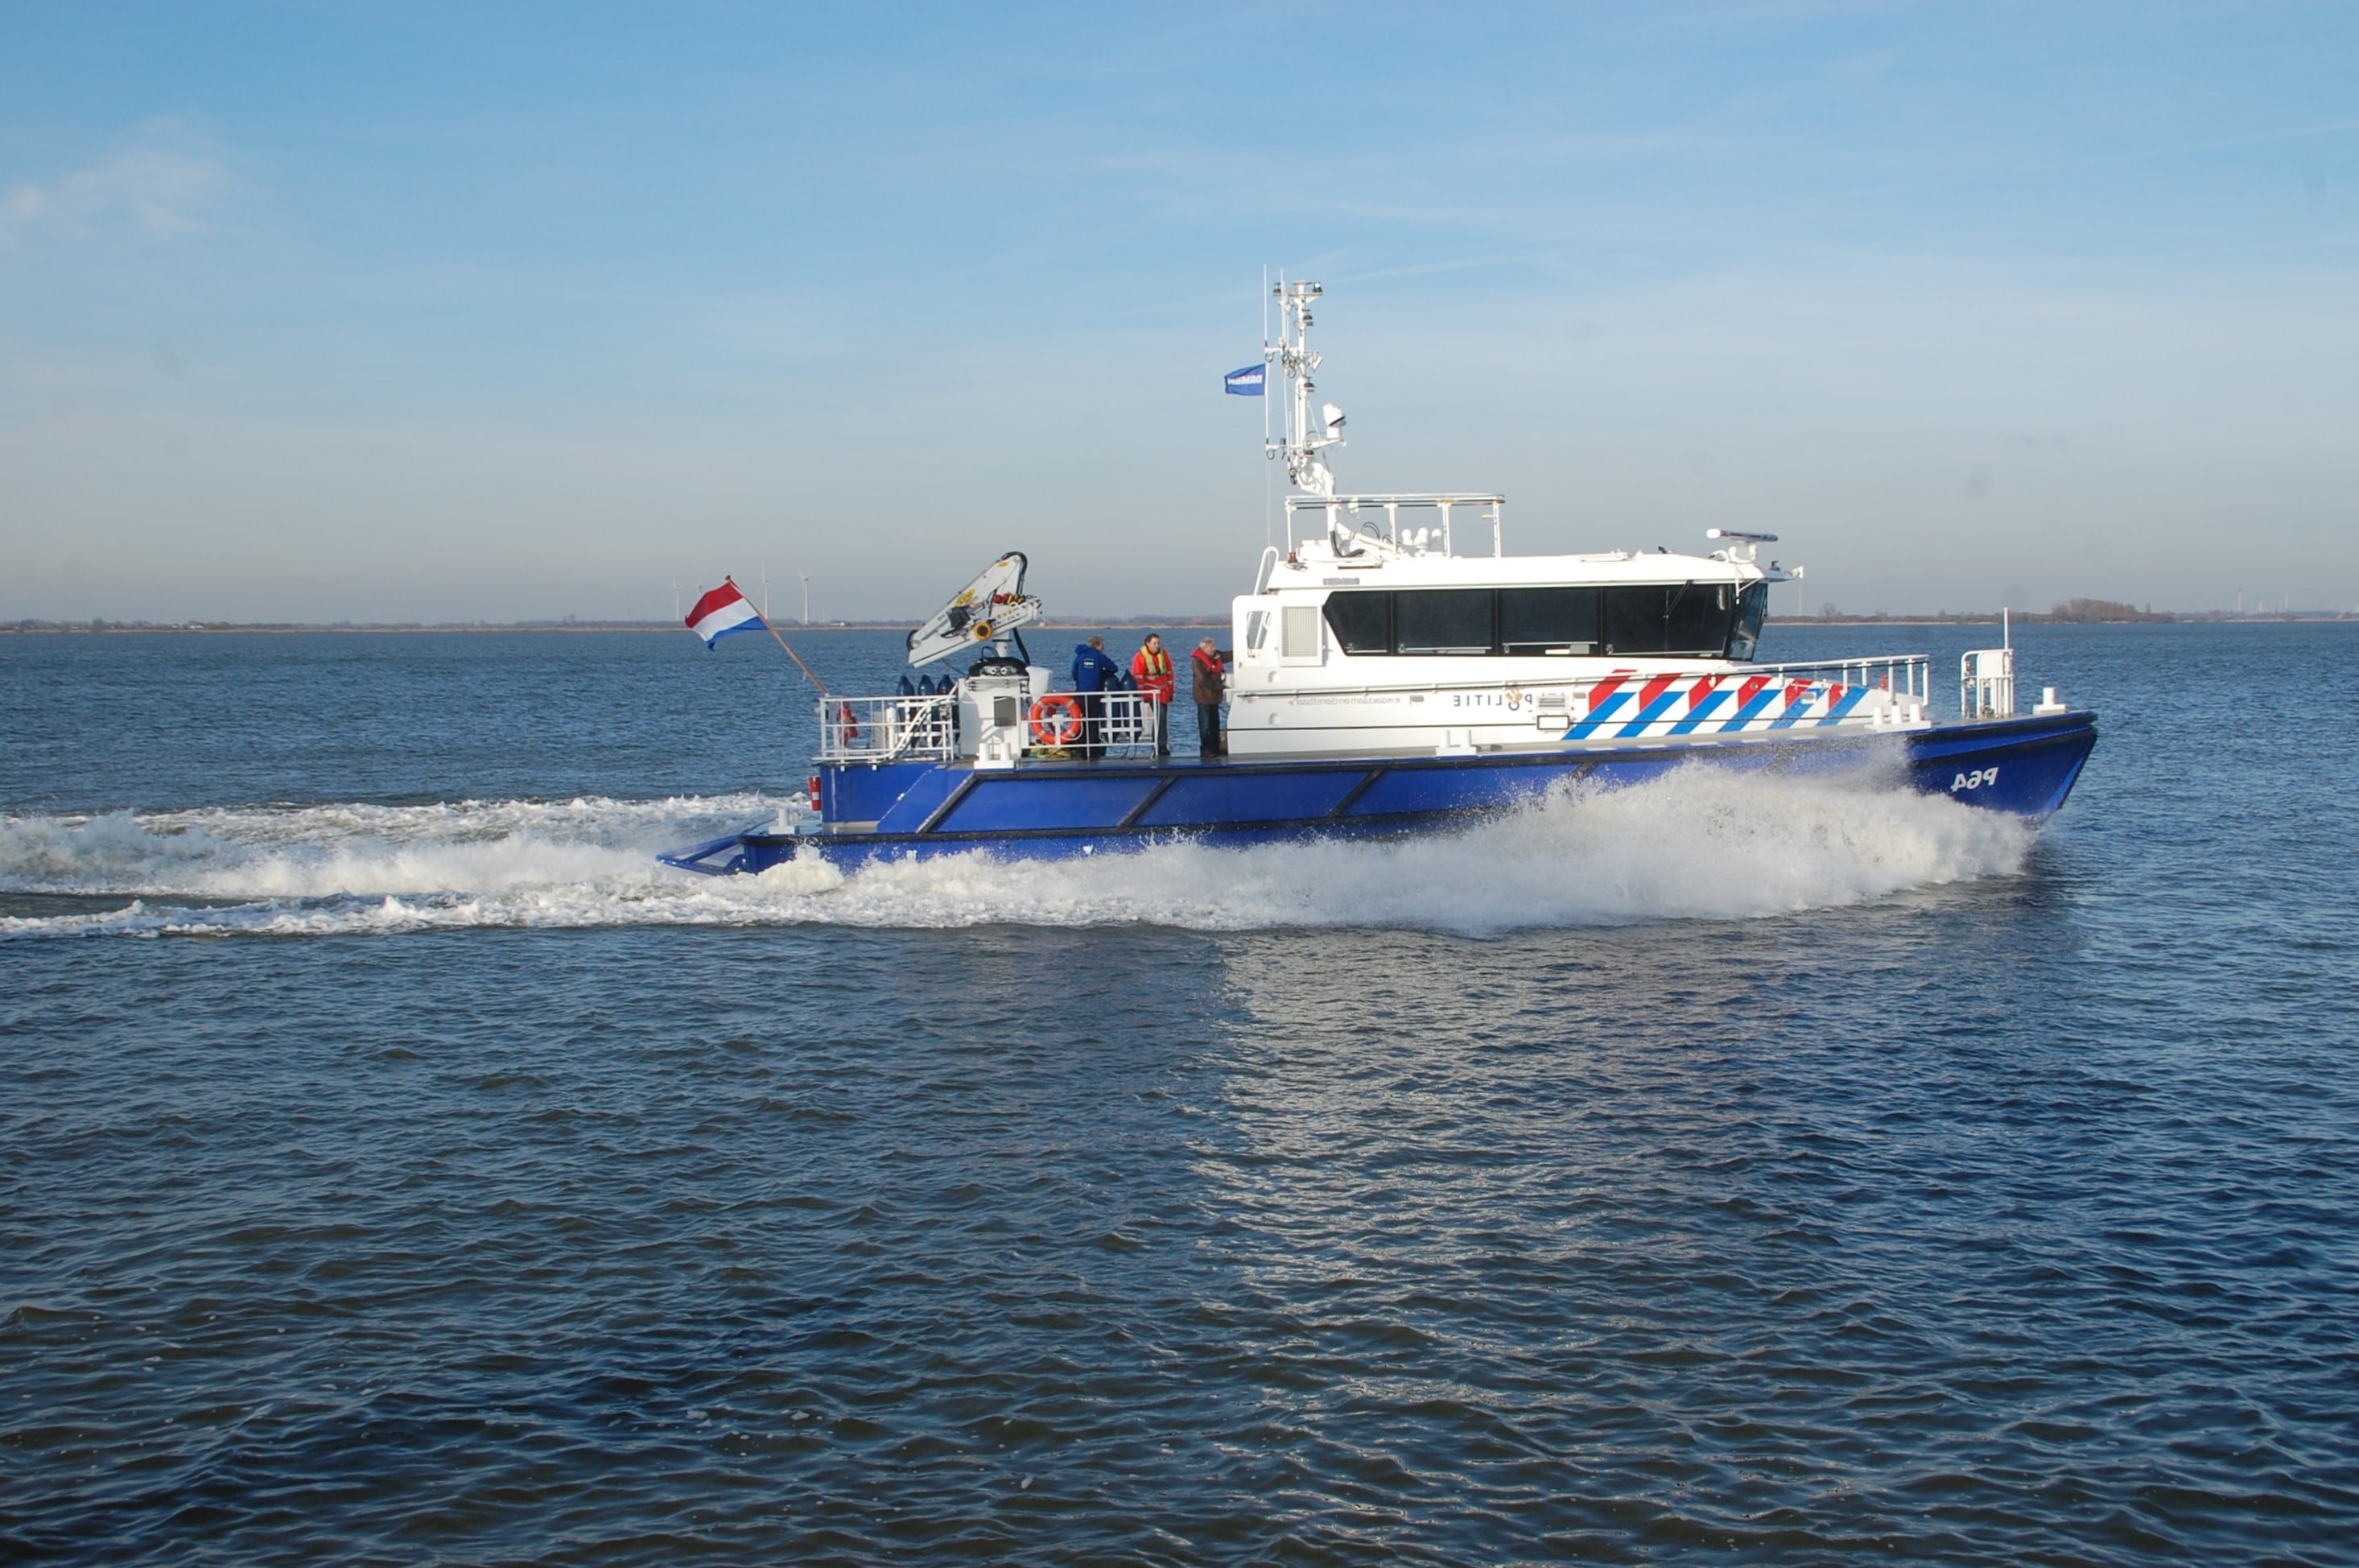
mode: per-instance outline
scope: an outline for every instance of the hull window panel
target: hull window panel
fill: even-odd
[[[1343,652],[1353,655],[1380,655],[1391,652],[1391,593],[1371,591],[1332,593],[1325,601],[1325,618]]]
[[[1507,655],[1571,656],[1597,652],[1599,612],[1597,589],[1580,587],[1502,588],[1497,595],[1501,648]]]
[[[1394,596],[1395,649],[1405,656],[1490,655],[1496,648],[1493,617],[1495,593],[1489,589],[1440,589],[1400,592]]]

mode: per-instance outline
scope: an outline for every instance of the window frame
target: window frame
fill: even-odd
[[[1350,588],[1330,593],[1314,608],[1322,640],[1350,658],[1522,658],[1706,659],[1729,661],[1749,604],[1757,593],[1766,621],[1767,583],[1715,579],[1690,579],[1683,581],[1574,584],[1510,584],[1472,588],[1440,585],[1414,588]],[[1400,600],[1403,595],[1484,593],[1490,595],[1490,641],[1484,652],[1404,650],[1400,645]],[[1505,593],[1578,592],[1593,595],[1593,636],[1584,652],[1568,652],[1509,651],[1506,640]],[[1672,615],[1687,594],[1729,594],[1729,606],[1714,612],[1722,624],[1718,643],[1707,648],[1669,648]],[[1381,648],[1355,645],[1329,613],[1345,599],[1383,602],[1384,640]],[[1616,596],[1627,606],[1640,594],[1652,595],[1652,606],[1636,604],[1655,625],[1650,647],[1621,647],[1611,634]],[[1743,660],[1749,661],[1759,647],[1757,625]],[[1283,662],[1308,663],[1316,659],[1288,658]]]
[[[1495,587],[1429,587],[1388,590],[1389,655],[1405,658],[1487,658],[1499,656],[1498,591]],[[1409,649],[1402,647],[1402,599],[1412,594],[1437,599],[1445,595],[1467,597],[1482,595],[1485,602],[1483,618],[1486,634],[1484,646],[1478,650],[1464,646],[1435,647]]]
[[[1557,658],[1597,656],[1602,639],[1602,594],[1598,584],[1529,584],[1495,588],[1495,644],[1498,656],[1511,658]],[[1576,646],[1570,638],[1561,652],[1553,651],[1546,645],[1523,644],[1519,648],[1509,645],[1507,595],[1514,593],[1537,595],[1560,593],[1585,595],[1589,601],[1589,638]]]
[[[1349,657],[1387,657],[1392,655],[1397,646],[1394,600],[1397,590],[1356,588],[1329,593],[1319,605],[1320,617],[1338,649]],[[1373,648],[1355,648],[1344,627],[1337,625],[1329,612],[1345,599],[1379,602],[1382,606],[1382,646]]]

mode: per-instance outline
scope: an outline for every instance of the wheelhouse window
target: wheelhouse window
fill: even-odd
[[[1678,584],[1615,586],[1603,589],[1603,647],[1600,651],[1615,655],[1723,657],[1731,637],[1734,585],[1690,583]]]
[[[1358,591],[1331,593],[1325,602],[1325,617],[1341,648],[1349,655],[1386,654],[1391,652],[1391,593]]]
[[[1584,655],[1595,652],[1598,637],[1598,591],[1593,588],[1569,587],[1501,589],[1497,592],[1501,652],[1512,656],[1554,656]]]
[[[1654,655],[1668,652],[1665,609],[1669,590],[1659,585],[1615,586],[1603,590],[1603,644],[1600,652],[1623,655]]]
[[[1494,616],[1495,591],[1487,589],[1406,591],[1394,595],[1394,651],[1403,655],[1489,655],[1495,650]]]
[[[1666,614],[1666,643],[1673,653],[1706,653],[1717,657],[1724,650],[1730,633],[1734,599],[1733,584],[1689,583],[1670,591]]]
[[[1601,655],[1752,659],[1767,611],[1767,583],[1686,583],[1593,587],[1553,586],[1492,589],[1353,590],[1331,593],[1324,603],[1324,618],[1339,647],[1350,655],[1560,657]]]
[[[1755,658],[1768,606],[1769,583],[1764,581],[1747,584],[1740,594],[1734,626],[1730,637],[1727,658],[1747,662]]]

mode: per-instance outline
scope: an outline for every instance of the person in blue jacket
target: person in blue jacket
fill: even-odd
[[[1085,759],[1096,759],[1103,750],[1101,691],[1120,687],[1121,669],[1103,650],[1103,637],[1093,637],[1075,648],[1071,668],[1071,677],[1076,692],[1082,693],[1084,711],[1083,735],[1079,754]]]

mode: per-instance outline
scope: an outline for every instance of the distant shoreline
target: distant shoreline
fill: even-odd
[[[593,621],[484,623],[248,623],[56,622],[27,620],[0,623],[0,635],[74,636],[115,635],[392,635],[679,632],[685,628],[671,621]],[[2288,614],[2155,613],[2130,620],[2060,618],[2047,614],[2017,613],[2011,617],[2017,625],[2302,625],[2359,623],[2359,614],[2318,611]],[[1885,626],[1897,628],[1999,625],[1996,612],[1923,615],[1772,615],[1772,626]],[[1062,617],[1033,623],[1034,631],[1173,627],[1225,627],[1227,617],[1209,615]],[[854,631],[907,631],[913,622],[894,620],[778,626],[780,634],[806,635]]]
[[[129,622],[71,623],[19,621],[0,623],[0,634],[74,636],[119,635],[396,635],[566,633],[678,633],[687,629],[681,623],[669,621],[605,621],[482,623],[171,623]],[[1025,630],[1045,630],[1227,626],[1226,617],[1177,615],[1095,619],[1062,617],[1031,623]],[[782,636],[855,631],[909,631],[915,620],[847,621],[808,625],[780,623],[777,628]]]

